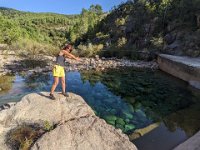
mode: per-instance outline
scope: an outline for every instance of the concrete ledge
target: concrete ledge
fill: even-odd
[[[200,58],[192,58],[180,56],[175,56],[163,54],[159,54],[158,57],[157,61],[160,69],[176,77],[188,82],[188,83],[196,88],[200,89]]]
[[[193,136],[187,140],[183,143],[179,145],[175,148],[172,150],[200,150],[200,131]]]

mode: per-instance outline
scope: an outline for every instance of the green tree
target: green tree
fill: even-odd
[[[96,5],[91,5],[89,9],[89,11],[90,11],[99,15],[103,13],[102,6],[98,4]]]

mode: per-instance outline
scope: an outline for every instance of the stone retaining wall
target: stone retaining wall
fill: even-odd
[[[186,57],[176,56],[161,54],[158,57],[157,61],[160,69],[170,74],[187,82],[191,85],[199,89],[200,89],[200,58],[192,58]]]

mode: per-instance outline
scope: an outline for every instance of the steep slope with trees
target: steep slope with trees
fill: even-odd
[[[120,4],[119,6],[114,8],[95,28],[84,36],[87,38],[83,39],[77,40],[78,42],[86,40],[94,44],[100,43],[109,49],[105,52],[113,56],[117,54],[121,53],[122,56],[126,55],[135,57],[134,53],[138,51],[155,51],[177,55],[188,55],[194,57],[200,56],[200,1],[198,0],[134,0],[130,0],[125,3]]]
[[[6,43],[17,49],[32,49],[33,53],[44,52],[47,48],[50,53],[67,42],[74,43],[80,56],[93,56],[97,54],[104,56],[114,56],[121,57],[126,56],[134,59],[138,59],[138,55],[141,51],[146,53],[157,52],[166,53],[174,55],[188,55],[194,57],[200,56],[200,0],[195,0],[128,0],[127,2],[123,3],[118,6],[113,8],[109,13],[103,13],[100,5],[91,5],[89,9],[82,9],[81,15],[65,15],[49,13],[37,13],[23,12],[6,8],[0,8],[0,43]]]

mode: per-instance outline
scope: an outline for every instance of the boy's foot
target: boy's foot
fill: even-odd
[[[62,92],[62,95],[66,96],[64,97],[69,97],[69,94],[68,93]]]
[[[54,100],[56,99],[54,95],[50,93],[50,97],[53,101]]]

